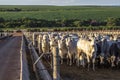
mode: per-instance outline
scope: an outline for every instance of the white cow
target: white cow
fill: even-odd
[[[44,34],[46,35],[43,35],[42,44],[42,52],[47,54],[48,53],[50,52],[50,45],[48,35]]]
[[[59,55],[61,59],[61,65],[63,63],[63,59],[67,57],[68,49],[67,51],[66,43],[64,39],[62,40],[63,39],[59,40],[58,39],[58,43]]]
[[[88,64],[88,71],[90,66],[90,61],[92,58],[93,70],[95,70],[95,61],[97,49],[97,47],[95,39],[91,39],[91,41],[89,41],[85,39],[79,39],[77,43],[77,48],[78,52],[77,56],[78,54],[77,58],[78,56],[78,64],[79,62],[79,58],[83,57],[81,58],[85,59],[83,58],[86,56]],[[85,55],[84,57],[82,54],[86,54]]]
[[[67,38],[66,40],[66,44],[68,51],[68,55],[67,53],[68,57],[67,64],[70,60],[70,64],[68,65],[72,65],[72,61],[74,64],[75,58],[76,53],[77,55],[77,47],[75,41],[70,38]]]

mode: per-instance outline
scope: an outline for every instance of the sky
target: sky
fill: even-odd
[[[57,5],[61,6],[68,5],[120,5],[120,0],[0,0],[0,5]]]

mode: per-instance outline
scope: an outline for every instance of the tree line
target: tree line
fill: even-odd
[[[112,27],[116,26],[120,26],[120,18],[112,18],[110,17],[105,20],[101,21],[94,20],[92,19],[82,20],[76,19],[72,19],[68,20],[64,19],[61,20],[57,19],[49,21],[49,20],[38,19],[28,18],[24,17],[19,19],[13,20],[12,19],[8,20],[5,19],[1,17],[0,20],[0,28],[17,28],[15,27],[20,28],[34,28],[39,27],[37,28],[50,27],[76,27],[80,28],[78,27],[82,28],[87,27],[91,27],[92,29],[92,26],[98,28],[99,30],[100,26]]]
[[[18,12],[23,10],[19,8],[13,8],[9,9],[8,7],[8,9],[4,8],[0,8],[0,11],[3,12]]]

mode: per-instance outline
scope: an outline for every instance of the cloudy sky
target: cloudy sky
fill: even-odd
[[[120,5],[120,0],[0,0],[0,5]]]

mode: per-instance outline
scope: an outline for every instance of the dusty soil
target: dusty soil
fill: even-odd
[[[85,68],[73,66],[67,66],[64,64],[62,65],[61,66],[61,76],[63,79],[64,80],[120,80],[120,70],[118,69],[119,70],[114,70],[110,68],[109,69],[105,68],[96,69],[96,71],[91,70],[89,71],[88,72],[86,68]]]
[[[69,66],[64,63],[64,65],[63,63],[60,67],[60,70],[61,80],[120,80],[120,69],[105,68],[96,68],[96,71],[93,71],[92,68],[89,72],[87,69],[88,68],[78,67],[74,64],[73,66]],[[52,76],[52,69],[49,67],[51,66],[47,64],[49,63],[45,60],[42,60],[48,70],[51,74]]]
[[[23,34],[19,33],[15,33],[13,36],[13,37],[8,38],[0,40],[0,80],[19,80],[20,78],[20,55],[21,41],[21,35]]]

